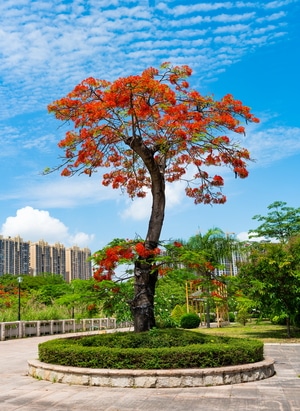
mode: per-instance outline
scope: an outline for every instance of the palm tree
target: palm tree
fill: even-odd
[[[207,327],[210,328],[210,309],[209,298],[211,294],[211,288],[212,280],[217,277],[216,269],[221,267],[221,263],[224,258],[231,258],[233,250],[236,248],[237,241],[231,236],[225,234],[220,228],[211,228],[203,235],[200,233],[190,238],[185,245],[186,249],[191,251],[194,255],[195,258],[202,256],[200,260],[206,262],[203,264],[195,265],[194,268],[196,275],[202,278],[205,286],[207,296],[206,313],[206,319]]]

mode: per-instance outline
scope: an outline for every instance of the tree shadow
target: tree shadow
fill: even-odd
[[[287,328],[283,326],[283,327],[279,329],[265,330],[255,329],[247,331],[243,335],[248,338],[253,338],[265,340],[285,340],[300,339],[300,329],[293,327],[291,330],[291,337],[288,337]]]

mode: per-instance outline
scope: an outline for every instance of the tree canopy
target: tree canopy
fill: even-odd
[[[240,284],[244,294],[258,303],[263,314],[268,316],[285,314],[287,321],[287,329],[289,337],[291,332],[289,325],[299,323],[300,305],[300,236],[295,236],[286,243],[265,243],[257,244],[250,249],[248,262],[242,264],[240,268],[239,275]]]
[[[234,135],[245,135],[245,129],[241,122],[258,122],[258,120],[241,101],[228,94],[218,101],[210,96],[203,96],[198,91],[191,89],[187,80],[193,72],[189,66],[173,66],[169,63],[163,63],[159,69],[151,67],[138,74],[111,81],[89,78],[83,81],[64,97],[47,106],[56,118],[65,122],[72,122],[74,126],[58,144],[64,151],[63,162],[55,169],[61,169],[62,176],[70,176],[78,172],[90,175],[101,167],[108,170],[102,174],[102,184],[125,191],[131,197],[143,197],[150,191],[152,196],[152,208],[144,245],[146,250],[154,251],[158,244],[163,224],[166,200],[165,195],[165,184],[181,180],[186,182],[186,195],[194,199],[194,203],[221,204],[227,200],[221,189],[224,183],[223,178],[210,166],[229,166],[238,178],[248,177],[247,164],[251,157],[247,149],[241,147],[235,139]],[[153,302],[157,273],[153,271],[151,261],[154,253],[144,253],[135,262],[135,297],[131,303],[132,311],[136,319],[140,316],[139,325],[135,323],[135,329],[141,331],[154,327]]]
[[[264,237],[267,239],[275,239],[281,242],[286,242],[293,236],[300,233],[300,208],[296,208],[288,207],[286,202],[276,201],[268,206],[269,213],[265,216],[259,215],[255,215],[253,219],[263,223],[257,227],[258,228],[249,231],[250,237],[254,238],[259,237]]]

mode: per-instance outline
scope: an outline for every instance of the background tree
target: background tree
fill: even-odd
[[[300,308],[300,236],[295,236],[286,243],[267,243],[256,244],[250,251],[248,262],[242,264],[240,268],[238,277],[245,296],[257,302],[257,306],[264,315],[271,317],[275,315],[279,316],[283,314],[286,318],[288,336],[291,337],[291,324],[295,325],[299,324]]]
[[[168,274],[161,277],[156,288],[154,305],[155,303],[155,314],[157,326],[164,328],[170,326],[179,325],[179,321],[176,323],[173,318],[172,313],[175,307],[184,307],[183,312],[181,313],[186,313],[186,282],[196,278],[194,273],[184,268],[178,269],[171,268],[168,272]]]
[[[135,261],[135,295],[131,302],[135,331],[145,331],[155,326],[154,307],[154,296],[157,277],[157,271],[152,269],[151,253],[158,245],[163,224],[165,208],[165,184],[185,178],[187,196],[193,198],[196,204],[223,203],[227,200],[219,188],[224,184],[222,176],[208,173],[209,166],[230,166],[237,177],[247,178],[246,162],[250,159],[249,151],[239,146],[232,136],[236,133],[241,136],[245,131],[239,120],[258,122],[248,108],[228,94],[219,101],[201,95],[198,91],[190,89],[187,79],[193,72],[188,66],[174,66],[166,62],[159,69],[148,68],[139,75],[120,78],[112,82],[92,78],[88,78],[78,85],[65,97],[50,104],[48,109],[59,120],[74,123],[74,129],[67,131],[65,137],[59,144],[65,153],[63,162],[56,169],[62,168],[61,175],[70,176],[77,172],[90,175],[100,167],[108,167],[108,172],[103,174],[102,184],[127,191],[130,197],[144,197],[150,190],[152,197],[152,208],[148,228],[143,245],[148,252]],[[188,179],[187,168],[192,170],[192,177]]]
[[[210,326],[210,310],[215,303],[216,297],[213,295],[217,293],[218,284],[214,281],[218,275],[218,282],[220,278],[215,270],[223,268],[222,261],[225,257],[230,258],[236,243],[235,239],[227,235],[220,228],[211,228],[204,234],[200,233],[189,238],[188,241],[177,240],[176,243],[181,244],[181,248],[171,247],[167,247],[168,256],[171,250],[171,267],[177,264],[178,267],[184,267],[194,274],[196,281],[201,281],[202,294],[202,298],[205,298],[206,316],[206,322],[208,329]]]
[[[221,268],[223,258],[230,258],[234,250],[237,249],[238,244],[237,240],[233,237],[228,235],[218,228],[211,228],[204,234],[200,233],[194,236],[190,237],[186,243],[186,248],[192,251],[201,252],[204,256],[206,261],[211,263],[215,268]]]
[[[265,216],[259,215],[255,215],[253,219],[263,223],[260,226],[253,230],[249,230],[250,236],[251,238],[260,237],[264,237],[271,240],[278,240],[281,242],[285,242],[289,240],[292,236],[300,233],[300,208],[296,208],[288,207],[286,202],[276,201],[269,205],[267,209],[272,210]]]
[[[195,272],[197,276],[202,278],[206,292],[206,322],[208,329],[210,326],[210,306],[212,301],[211,294],[214,290],[212,281],[216,276],[215,270],[222,267],[222,261],[226,258],[231,260],[233,252],[237,245],[237,241],[232,237],[227,235],[219,228],[211,228],[203,235],[200,233],[192,237],[187,241],[186,246],[187,249],[195,253],[194,260],[199,262],[204,259],[205,263],[203,264],[195,265]],[[201,257],[200,259],[199,253],[201,253]]]

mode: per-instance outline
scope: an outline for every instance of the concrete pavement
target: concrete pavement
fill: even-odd
[[[107,388],[80,386],[72,386],[33,379],[27,375],[27,359],[37,359],[37,348],[39,343],[58,336],[48,336],[14,340],[0,341],[0,411],[125,411],[214,411],[250,411],[254,410],[273,411],[300,411],[300,344],[266,344],[265,349],[265,355],[272,357],[276,360],[275,365],[276,375],[266,380],[242,384],[210,387],[190,388],[153,389],[133,388]]]

